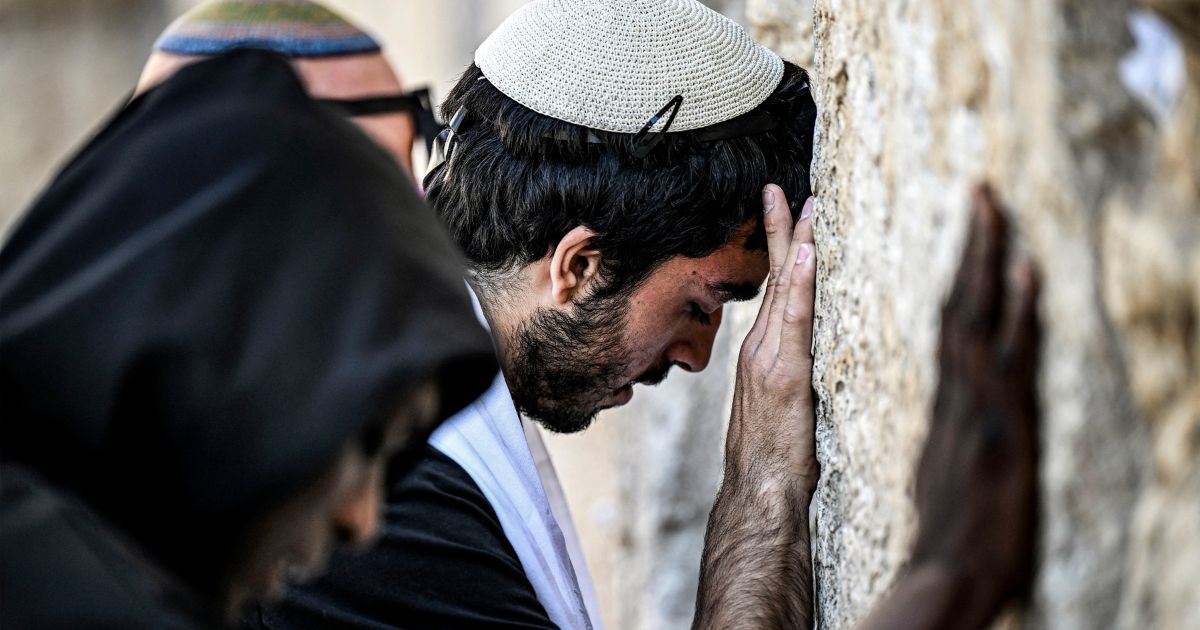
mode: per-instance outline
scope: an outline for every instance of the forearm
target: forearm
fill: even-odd
[[[812,568],[808,526],[809,506],[820,471],[815,455],[814,408],[811,353],[816,264],[811,218],[816,200],[808,199],[794,224],[782,191],[775,184],[764,187],[764,224],[772,273],[757,318],[742,345],[726,443],[724,480],[708,522],[693,628],[810,628],[813,620]]]
[[[808,517],[811,494],[804,481],[781,480],[765,484],[760,476],[727,473],[710,515],[703,554],[694,628],[812,628],[813,611],[812,572]]]

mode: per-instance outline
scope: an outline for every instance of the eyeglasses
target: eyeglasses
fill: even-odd
[[[318,103],[335,108],[344,115],[351,117],[369,116],[393,113],[406,112],[412,115],[418,132],[424,142],[429,156],[433,155],[435,141],[442,127],[435,114],[427,87],[406,93],[357,99],[316,99]]]

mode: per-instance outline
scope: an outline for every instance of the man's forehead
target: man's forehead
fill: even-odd
[[[680,269],[686,276],[685,282],[697,290],[702,290],[718,301],[745,301],[756,297],[769,269],[769,261],[766,252],[745,249],[742,242],[732,242],[706,257],[697,259],[691,258],[682,258],[678,260]]]

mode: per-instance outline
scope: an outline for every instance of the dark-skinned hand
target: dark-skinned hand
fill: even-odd
[[[940,376],[927,443],[917,473],[917,504],[920,527],[909,570],[902,575],[891,593],[862,626],[867,628],[942,629],[973,629],[986,627],[1009,601],[1026,594],[1032,579],[1037,497],[1037,443],[1038,409],[1035,384],[1038,363],[1039,329],[1036,314],[1038,280],[1031,262],[1010,252],[1008,224],[991,189],[985,186],[975,190],[970,231],[964,256],[943,312],[939,354]]]
[[[984,626],[1008,599],[1024,594],[1031,580],[1035,529],[1038,409],[1036,395],[1039,335],[1036,311],[1038,284],[1032,264],[1026,258],[1010,255],[1008,225],[990,188],[983,186],[974,193],[972,222],[967,248],[943,315],[939,355],[940,377],[929,435],[916,480],[920,528],[913,558],[914,567],[931,562],[946,566],[966,580],[961,620],[952,627],[973,628]]]

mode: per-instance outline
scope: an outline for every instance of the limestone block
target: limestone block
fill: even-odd
[[[1010,203],[1020,246],[1031,253],[1043,269],[1044,291],[1040,314],[1045,326],[1040,393],[1043,408],[1041,558],[1033,604],[1022,614],[1030,627],[1200,628],[1200,340],[1196,325],[1200,304],[1200,147],[1196,49],[1189,50],[1189,84],[1169,120],[1155,124],[1118,81],[1118,63],[1134,44],[1126,26],[1132,4],[1018,0],[992,2],[818,0],[811,25],[797,24],[782,1],[750,0],[746,10],[761,37],[803,50],[812,32],[814,85],[820,112],[815,167],[819,300],[815,345],[819,451],[824,475],[815,502],[815,560],[822,627],[849,627],[864,615],[902,569],[915,528],[911,475],[923,441],[937,371],[933,361],[940,305],[962,246],[969,185],[985,177],[994,182]],[[1196,46],[1195,8],[1193,0],[1157,0],[1186,45]]]
[[[753,29],[756,39],[776,52],[786,59],[805,67],[809,66],[813,57],[812,20],[813,0],[752,0],[745,9],[747,25]]]

